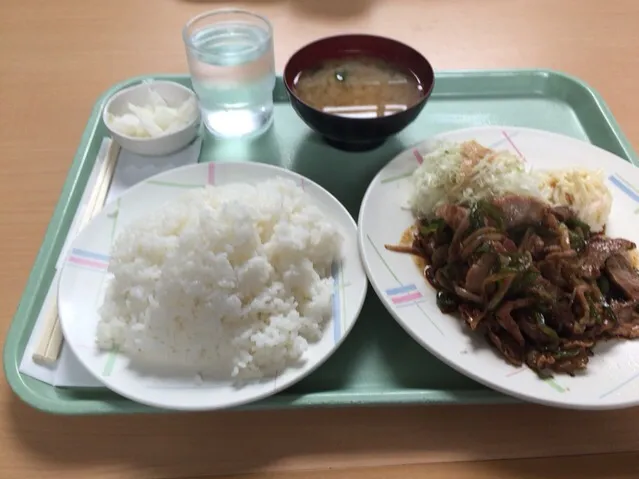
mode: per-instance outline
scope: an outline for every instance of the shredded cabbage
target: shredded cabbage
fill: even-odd
[[[569,206],[580,220],[587,224],[594,231],[602,231],[608,219],[612,205],[612,196],[606,185],[603,172],[577,168],[533,171],[518,157],[507,151],[496,151],[485,147],[473,140],[462,143],[443,146],[424,156],[424,161],[412,175],[413,188],[408,201],[414,216],[432,218],[437,207],[446,203],[469,204],[478,200],[510,194],[519,194],[541,198],[553,206]]]
[[[436,208],[444,203],[468,204],[481,199],[501,196],[510,193],[539,197],[538,179],[519,157],[507,151],[496,151],[486,148],[473,140],[463,143],[444,146],[424,156],[423,162],[412,175],[413,188],[408,202],[415,216],[429,218],[433,216]]]

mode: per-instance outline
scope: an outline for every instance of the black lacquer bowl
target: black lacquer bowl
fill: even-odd
[[[323,38],[307,45],[296,52],[289,60],[284,69],[284,82],[290,97],[293,108],[303,121],[313,130],[319,134],[331,145],[342,150],[355,151],[369,150],[380,146],[387,138],[400,132],[416,118],[425,106],[434,86],[434,71],[429,61],[416,50],[396,40],[378,36],[359,34],[350,34]],[[411,71],[422,86],[423,96],[418,102],[406,110],[386,116],[373,118],[358,118],[339,116],[321,111],[306,104],[297,95],[295,89],[295,80],[302,71],[316,67],[324,61],[354,55],[362,55],[378,58]]]

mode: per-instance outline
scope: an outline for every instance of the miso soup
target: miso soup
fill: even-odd
[[[367,56],[355,56],[324,61],[315,68],[302,71],[295,80],[294,87],[295,92],[302,101],[314,108],[329,114],[360,118],[373,118],[391,115],[406,110],[420,101],[424,94],[422,86],[412,72],[398,67],[384,60]]]

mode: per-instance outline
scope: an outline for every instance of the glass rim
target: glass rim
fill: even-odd
[[[269,42],[272,41],[273,33],[273,29],[269,20],[264,16],[247,10],[234,8],[223,8],[221,9],[209,10],[193,17],[187,21],[182,30],[183,41],[188,48],[198,52],[202,51],[192,43],[191,36],[186,32],[197,22],[208,17],[212,17],[223,14],[239,14],[252,17],[261,21],[266,25],[268,36],[259,42],[260,46]]]

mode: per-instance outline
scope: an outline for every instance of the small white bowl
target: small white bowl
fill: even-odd
[[[142,83],[120,90],[108,100],[103,111],[103,121],[115,141],[119,143],[121,147],[137,154],[148,156],[160,156],[169,154],[180,150],[192,141],[198,133],[200,118],[199,110],[192,122],[179,129],[160,136],[139,138],[123,134],[113,130],[108,119],[109,114],[118,115],[129,113],[128,102],[140,106],[146,102],[150,85],[166,102],[171,107],[177,107],[191,97],[195,98],[194,92],[188,88],[178,83],[169,81],[155,81],[150,84]]]

